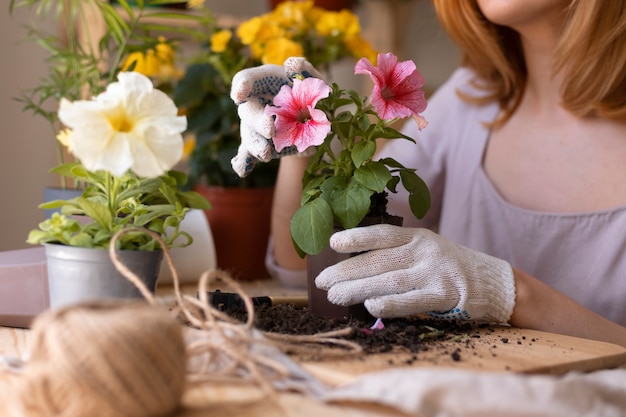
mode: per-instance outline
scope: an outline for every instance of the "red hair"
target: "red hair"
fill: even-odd
[[[615,120],[626,120],[626,1],[572,0],[565,12],[567,17],[555,54],[554,72],[563,75],[561,98],[562,106],[579,117],[594,116]],[[475,86],[485,93],[480,96],[461,95],[464,99],[478,104],[497,101],[503,110],[502,116],[496,123],[505,121],[517,108],[526,84],[527,73],[519,34],[511,29],[489,22],[481,12],[475,0],[434,0],[438,16],[447,32],[460,48],[462,56],[462,64],[476,72]]]

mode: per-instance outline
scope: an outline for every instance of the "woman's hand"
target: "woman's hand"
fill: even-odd
[[[235,172],[241,177],[245,177],[251,172],[258,161],[265,162],[287,155],[297,154],[297,149],[293,147],[285,148],[279,153],[275,150],[272,139],[275,134],[274,119],[264,113],[265,106],[272,103],[273,99],[280,90],[282,86],[290,84],[295,76],[322,78],[318,71],[304,58],[292,57],[286,60],[283,66],[269,64],[243,70],[237,73],[233,79],[231,90],[231,98],[238,107],[238,114],[240,118],[241,144],[235,157],[230,161]]]
[[[427,313],[432,316],[448,319],[481,320],[504,323],[509,321],[515,305],[515,282],[512,267],[507,262],[456,244],[426,229],[415,229],[386,225],[378,225],[351,229],[336,233],[332,236],[330,244],[333,249],[342,253],[365,252],[323,270],[315,281],[317,287],[328,291],[328,300],[336,304],[347,305],[363,302],[370,313],[376,317],[397,317]]]

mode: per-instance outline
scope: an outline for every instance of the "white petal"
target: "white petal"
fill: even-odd
[[[161,175],[179,162],[183,151],[183,141],[181,133],[187,129],[187,118],[177,115],[178,111],[172,99],[160,90],[154,89],[150,80],[141,74],[133,72],[123,72],[118,75],[119,82],[111,83],[106,90],[91,101],[78,101],[71,103],[65,99],[60,102],[59,118],[67,126],[73,129],[71,145],[75,155],[89,170],[107,170],[118,176],[131,169],[141,176],[152,177]]]

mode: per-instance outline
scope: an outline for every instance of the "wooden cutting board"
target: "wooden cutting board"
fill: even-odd
[[[333,384],[342,384],[363,374],[398,367],[428,367],[451,368],[485,371],[495,371],[525,373],[562,374],[571,371],[589,371],[626,366],[626,348],[613,344],[544,332],[503,326],[476,329],[470,333],[468,337],[436,341],[426,345],[424,349],[415,353],[399,352],[392,352],[381,354],[363,354],[347,357],[322,359],[301,357],[297,359],[303,366],[320,379]]]

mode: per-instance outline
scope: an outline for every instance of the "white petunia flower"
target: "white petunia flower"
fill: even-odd
[[[154,88],[151,81],[145,76],[136,72],[121,72],[118,76],[119,82],[111,83],[105,91],[90,101],[83,100],[72,102],[65,99],[61,100],[58,115],[62,123],[72,129],[69,146],[75,157],[79,159],[85,168],[91,171],[106,170],[117,176],[123,175],[129,168],[141,177],[158,177],[179,162],[183,151],[183,141],[182,134],[187,128],[186,117],[177,115],[177,108],[172,100],[163,92]]]

